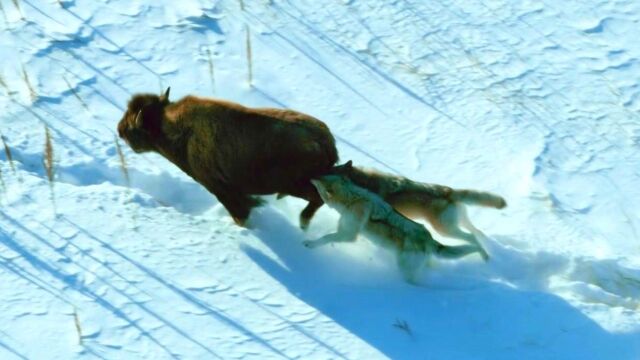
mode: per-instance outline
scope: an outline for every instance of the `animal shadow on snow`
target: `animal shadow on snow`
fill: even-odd
[[[153,294],[138,288],[131,276],[131,272],[140,272],[172,293],[185,303],[200,310],[202,316],[209,316],[211,320],[228,325],[229,331],[241,334],[281,357],[287,357],[268,341],[241,323],[226,315],[224,311],[184,289],[142,262],[129,256],[127,252],[113,247],[107,239],[98,237],[88,230],[66,218],[62,220],[78,231],[78,238],[82,238],[107,251],[124,265],[129,267],[129,272],[121,272],[117,270],[120,266],[112,266],[118,262],[110,262],[103,258],[92,255],[91,249],[80,246],[71,238],[66,238],[45,224],[40,223],[49,233],[45,236],[30,228],[11,216],[0,212],[0,219],[10,224],[37,244],[36,248],[41,247],[52,250],[65,260],[54,262],[14,238],[0,227],[0,249],[5,248],[19,254],[23,261],[15,264],[0,257],[0,275],[5,271],[12,273],[71,306],[74,304],[67,299],[71,294],[76,293],[91,300],[108,314],[139,332],[139,336],[164,351],[162,358],[182,359],[181,354],[167,344],[162,337],[157,336],[157,332],[139,319],[152,319],[173,332],[173,336],[191,345],[194,350],[198,350],[209,359],[222,359],[223,355],[218,353],[208,344],[198,339],[200,334],[194,334],[189,332],[175,321],[171,314],[158,311],[146,301],[139,300],[135,293],[143,293],[152,299]],[[104,288],[109,288],[108,292],[100,291],[84,282],[80,273],[71,272],[59,264],[71,264],[85,274],[89,274],[101,283]],[[84,350],[95,358],[105,358],[99,354],[101,346],[99,342],[88,341],[82,345]],[[88,259],[100,265],[106,272],[106,276],[95,272],[94,267],[81,264]],[[127,303],[138,311],[137,315],[132,315],[130,310],[123,310],[121,300],[114,301],[114,296],[125,299]],[[136,290],[133,294],[113,283],[114,279],[129,283]],[[70,256],[77,251],[82,253],[82,259]],[[67,245],[63,246],[56,245],[63,239],[67,239]],[[120,350],[120,347],[108,346],[112,349]],[[51,242],[50,238],[57,238],[57,242]],[[0,354],[3,345],[0,341]],[[29,271],[30,267],[38,271]]]
[[[301,245],[307,236],[281,214],[270,207],[264,207],[253,213],[254,234],[278,256],[279,262],[251,246],[244,246],[243,251],[268,273],[299,298],[387,356],[394,359],[432,358],[478,358],[479,354],[492,353],[491,359],[530,358],[545,358],[551,354],[556,358],[605,359],[632,359],[640,355],[640,334],[611,334],[560,297],[540,290],[547,275],[566,265],[554,256],[543,254],[541,260],[492,240],[488,249],[493,256],[487,265],[471,257],[455,262],[436,261],[435,267],[425,268],[420,287],[405,284],[396,268],[392,256],[387,255],[388,266],[377,266],[345,256],[341,248],[343,244],[311,250]],[[328,222],[326,232],[333,231],[336,223]],[[346,246],[362,246],[360,238],[356,244]]]
[[[159,204],[163,206],[170,206],[183,213],[194,215],[202,214],[218,203],[217,199],[201,185],[185,176],[179,177],[164,171],[158,174],[148,173],[129,167],[128,171],[130,182],[126,182],[121,169],[116,166],[112,166],[97,160],[92,160],[87,162],[56,166],[56,181],[77,186],[88,186],[109,183],[116,186],[128,186],[151,197]],[[24,170],[42,178],[46,177],[45,169],[42,165],[41,154],[23,152],[18,149],[13,149],[14,156],[19,165]],[[4,160],[4,153],[0,153],[0,160]],[[115,157],[115,147],[113,151]]]

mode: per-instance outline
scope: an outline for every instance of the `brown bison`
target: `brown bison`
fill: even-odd
[[[277,193],[281,195],[292,195],[310,201],[300,215],[300,227],[306,228],[312,216],[323,203],[309,179],[328,172],[338,159],[335,141],[326,124],[308,115],[296,111],[267,108],[249,108],[235,103],[219,100],[187,96],[175,102],[169,102],[169,87],[164,95],[136,94],[129,101],[126,112],[118,125],[119,136],[137,153],[152,151],[157,152],[172,162],[215,195],[230,213],[236,223],[243,225],[253,207],[259,204],[259,200],[251,196]]]

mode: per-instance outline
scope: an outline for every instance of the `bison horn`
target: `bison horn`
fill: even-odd
[[[163,95],[160,96],[160,99],[161,103],[166,104],[170,103],[169,102],[170,87],[168,87]]]
[[[141,128],[142,126],[142,110],[143,109],[139,110],[135,118],[134,122],[134,126],[137,128]]]

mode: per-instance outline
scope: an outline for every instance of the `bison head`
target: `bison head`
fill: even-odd
[[[126,141],[133,150],[137,153],[151,151],[155,149],[155,142],[162,133],[162,123],[164,111],[164,107],[169,104],[169,97],[170,87],[166,91],[164,95],[142,94],[137,94],[132,97],[127,106],[127,110],[118,125],[118,132],[120,137]]]

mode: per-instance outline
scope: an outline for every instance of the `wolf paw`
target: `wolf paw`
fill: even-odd
[[[485,251],[481,251],[480,254],[484,262],[488,262],[490,258],[490,255]]]

